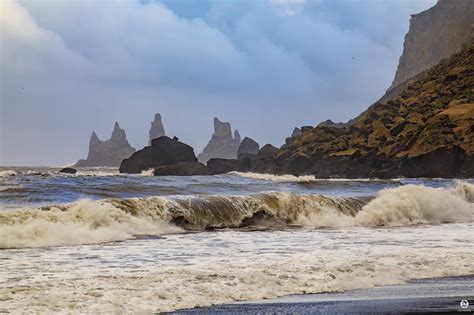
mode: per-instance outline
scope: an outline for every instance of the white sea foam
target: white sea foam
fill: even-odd
[[[277,175],[267,174],[248,172],[242,172],[232,171],[227,174],[232,175],[239,176],[253,179],[274,181],[275,182],[298,182],[302,183],[321,182],[363,182],[384,181],[399,182],[403,180],[398,178],[392,179],[387,179],[365,178],[357,178],[353,179],[345,178],[317,178],[311,175],[298,176],[290,175]]]
[[[50,246],[86,244],[125,240],[140,235],[156,235],[179,231],[179,228],[168,225],[166,219],[162,218],[160,212],[143,212],[141,216],[134,216],[110,204],[106,203],[87,200],[82,200],[74,204],[64,207],[51,207],[46,210],[34,209],[20,209],[0,211],[0,248]]]
[[[154,313],[235,301],[265,299],[294,294],[329,292],[396,284],[412,279],[433,277],[462,275],[474,273],[472,242],[471,225],[424,227],[422,233],[416,232],[417,228],[383,229],[354,228],[325,234],[317,231],[306,232],[245,233],[227,232],[207,237],[172,236],[165,240],[148,240],[136,245],[129,243],[111,247],[74,249],[62,248],[37,253],[32,250],[13,253],[4,252],[6,258],[15,253],[17,260],[4,260],[0,275],[8,280],[0,289],[3,310],[21,313],[77,312],[82,313]],[[134,260],[138,257],[149,259],[153,262]],[[146,256],[155,250],[157,256]],[[216,242],[227,246],[215,247]],[[282,253],[275,256],[272,251]]]
[[[316,181],[316,180],[314,176],[305,176],[283,175],[278,175],[266,174],[247,172],[241,172],[234,171],[227,173],[230,175],[234,175],[253,179],[266,180],[268,180],[278,182],[294,182],[307,183]]]
[[[116,170],[78,170],[77,173],[73,174],[66,174],[66,176],[95,176],[99,177],[114,176],[120,175],[120,173]]]
[[[380,191],[377,197],[366,205],[355,217],[356,223],[362,225],[405,225],[429,223],[438,223],[469,222],[474,220],[474,204],[472,200],[474,185],[469,183],[459,182],[454,188],[433,188],[420,185],[415,185],[411,184],[392,189],[387,189]]]
[[[328,226],[332,227],[353,226],[407,226],[411,225],[468,222],[474,221],[473,184],[459,182],[454,188],[433,188],[417,185],[408,185],[380,191],[373,200],[349,198],[331,197],[319,195],[303,195],[281,192],[269,192],[248,196],[178,196],[173,198],[157,197],[103,200],[99,201],[83,200],[69,205],[44,207],[40,209],[20,209],[0,211],[0,248],[82,244],[118,241],[132,238],[138,235],[156,235],[176,231],[175,223],[187,229],[202,230],[217,228],[237,228],[251,226],[267,228],[298,226],[310,228]]]
[[[5,171],[0,171],[0,177],[7,177],[16,176],[17,174],[18,173],[12,170],[7,170]]]
[[[141,173],[142,176],[154,176],[154,169],[152,168],[144,170]]]

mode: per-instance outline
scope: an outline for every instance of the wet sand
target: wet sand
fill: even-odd
[[[173,314],[234,314],[238,313],[255,314],[373,314],[438,314],[456,313],[474,314],[474,275],[452,277],[416,280],[401,285],[355,290],[339,293],[329,293],[288,296],[276,299],[241,302],[233,304],[216,305],[216,306],[182,310],[174,312]],[[461,300],[467,300],[470,304],[466,309],[460,306]]]

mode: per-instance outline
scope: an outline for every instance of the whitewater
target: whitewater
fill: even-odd
[[[230,302],[279,297],[283,295],[340,291],[401,283],[413,279],[474,274],[474,180],[415,179],[317,179],[310,176],[298,177],[234,172],[217,176],[175,177],[153,177],[149,171],[136,175],[121,175],[114,169],[82,169],[75,175],[59,174],[55,168],[0,168],[0,311],[15,313],[113,312],[151,313]]]

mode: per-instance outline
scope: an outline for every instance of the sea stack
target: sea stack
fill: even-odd
[[[237,153],[241,140],[238,130],[235,130],[233,137],[231,126],[229,122],[221,122],[216,116],[214,119],[214,132],[211,139],[207,145],[202,152],[198,156],[199,161],[206,164],[208,160],[212,158],[235,159],[237,158]]]
[[[102,166],[109,167],[118,167],[123,159],[130,157],[135,152],[135,148],[131,147],[127,140],[125,130],[121,129],[117,121],[115,123],[114,128],[110,139],[105,141],[101,141],[95,132],[92,133],[89,145],[89,152],[87,158],[79,160],[75,165],[77,167],[98,167]]]
[[[185,176],[196,175],[203,175],[207,173],[206,167],[202,164],[198,162],[192,147],[175,139],[165,136],[153,139],[151,145],[144,148],[136,152],[129,158],[123,160],[119,169],[121,173],[139,173],[145,170],[154,169],[154,175],[162,175],[160,176],[171,175]]]
[[[155,139],[165,135],[165,130],[162,122],[162,118],[160,114],[156,113],[154,117],[154,119],[151,123],[151,125],[149,133],[149,145],[151,145],[153,139]]]

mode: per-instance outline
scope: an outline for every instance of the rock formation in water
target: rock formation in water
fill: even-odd
[[[399,176],[418,177],[474,177],[474,42],[471,38],[461,51],[428,70],[418,75],[399,92],[399,96],[390,98],[385,102],[379,102],[370,107],[362,118],[347,128],[321,126],[303,131],[303,135],[294,139],[272,154],[271,158],[264,163],[250,166],[252,171],[263,172],[301,174],[312,174],[318,177],[395,177]]]
[[[149,132],[149,140],[148,144],[151,145],[152,140],[156,138],[158,138],[162,136],[165,136],[165,132],[160,113],[156,113],[154,117],[154,121],[151,122],[151,126]]]
[[[238,148],[237,155],[240,160],[242,155],[254,155],[258,154],[259,148],[259,144],[254,140],[248,137],[245,137],[240,144]]]
[[[206,169],[204,165],[198,162],[192,147],[184,143],[170,138],[166,136],[163,136],[152,140],[152,144],[136,152],[129,158],[122,161],[120,168],[120,173],[140,173],[145,170],[154,169],[154,175],[201,175],[206,173]]]
[[[118,167],[123,159],[130,157],[135,152],[135,148],[131,147],[127,140],[125,131],[120,128],[119,124],[115,122],[114,128],[110,139],[105,141],[100,140],[95,132],[93,132],[90,139],[88,156],[86,160],[81,159],[74,165],[77,167],[98,167],[102,166],[109,167]]]
[[[226,159],[214,158],[209,160],[207,164],[207,170],[208,174],[218,174],[227,173],[231,171],[249,172],[253,169],[263,173],[269,173],[273,172],[272,161],[275,159],[278,149],[270,144],[266,144],[255,154],[240,154],[238,159]]]
[[[59,170],[59,173],[72,174],[76,174],[77,172],[77,170],[73,168],[68,167],[64,167],[66,168],[61,168],[63,169]]]
[[[234,130],[236,131],[233,137],[232,134],[231,126],[229,122],[221,122],[218,118],[214,117],[214,132],[211,139],[202,152],[198,156],[199,161],[206,164],[209,159],[214,158],[233,159],[237,158],[237,153],[241,140],[238,130]]]
[[[420,13],[412,15],[409,30],[405,38],[403,53],[400,60],[393,82],[389,89],[390,90],[407,80],[437,64],[443,59],[448,57],[460,50],[462,46],[471,35],[472,26],[474,21],[474,0],[439,0],[437,4],[431,8]]]

